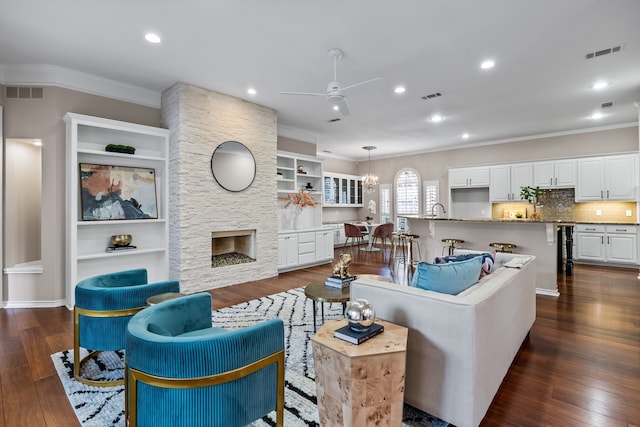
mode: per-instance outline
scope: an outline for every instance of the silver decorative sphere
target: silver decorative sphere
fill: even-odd
[[[371,304],[365,299],[355,299],[357,300],[348,301],[346,305],[345,314],[345,318],[349,321],[349,325],[352,330],[360,332],[368,330],[375,321],[375,312]]]

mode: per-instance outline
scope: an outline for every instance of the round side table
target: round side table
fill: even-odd
[[[168,292],[149,297],[146,301],[148,306],[149,305],[153,305],[166,301],[182,297],[187,295],[182,293],[176,292]]]

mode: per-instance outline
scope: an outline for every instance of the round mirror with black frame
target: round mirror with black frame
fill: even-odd
[[[211,158],[211,170],[214,178],[221,187],[232,192],[239,192],[245,190],[253,183],[256,173],[256,164],[252,152],[243,144],[236,141],[226,141],[219,145],[214,151]]]

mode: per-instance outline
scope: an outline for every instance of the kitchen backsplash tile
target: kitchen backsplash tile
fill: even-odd
[[[544,191],[544,195],[540,199],[540,205],[537,209],[537,213],[544,219],[567,221],[588,222],[631,223],[635,223],[637,218],[637,204],[633,202],[575,202],[575,189],[552,189]],[[528,219],[533,212],[532,206],[525,203],[497,203],[492,205],[492,218],[508,218],[510,213],[525,212]],[[627,216],[628,210],[632,215]]]

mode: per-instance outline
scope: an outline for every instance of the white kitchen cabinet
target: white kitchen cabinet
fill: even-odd
[[[638,155],[631,154],[627,155],[596,157],[577,159],[577,170],[576,201],[580,202],[589,201],[636,201],[637,183],[637,169]]]
[[[604,262],[605,260],[605,227],[602,225],[589,225],[577,224],[575,228],[576,252],[575,260],[586,260]]]
[[[317,231],[315,243],[316,243],[315,249],[316,261],[329,261],[333,260],[334,254],[334,234],[333,230],[324,230],[322,231]]]
[[[638,264],[637,251],[637,226],[613,225],[606,225],[607,242],[606,240],[607,248],[606,260],[610,262],[630,264]]]
[[[489,187],[490,183],[490,167],[471,167],[469,168],[459,168],[449,169],[448,174],[449,188]]]
[[[576,260],[610,263],[629,264],[638,264],[637,249],[637,226],[620,224],[616,225],[604,225],[576,224]]]
[[[146,268],[149,282],[168,280],[168,228],[169,220],[168,197],[168,144],[169,130],[72,113],[68,113],[64,117],[67,131],[66,150],[66,266],[66,300],[69,307],[75,304],[75,285],[81,280],[95,275],[136,268]],[[79,163],[149,169],[155,183],[157,218],[144,218],[107,220],[83,219],[81,184],[79,170]],[[107,252],[111,235],[132,234],[134,249]],[[135,147],[135,155],[105,151],[108,144],[125,145]],[[123,201],[133,203],[131,199]]]
[[[363,193],[362,178],[359,176],[326,172],[325,171],[323,181],[324,201],[324,205],[330,205],[333,207],[363,207]]]
[[[520,197],[521,187],[531,186],[533,182],[533,169],[531,163],[517,163],[519,164],[491,166],[490,173],[491,184],[489,193],[491,202],[518,202],[522,201]]]
[[[298,266],[298,237],[297,233],[278,234],[278,269],[283,269]]]
[[[565,159],[563,160],[537,162],[533,163],[533,187],[537,186],[541,188],[568,188],[575,187],[576,183],[576,159]]]
[[[278,235],[278,271],[286,271],[326,263],[333,260],[333,230],[319,228],[309,230],[280,232]]]
[[[316,247],[316,243],[315,232],[311,231],[312,232],[302,232],[298,234],[298,264],[302,265],[315,263],[316,259],[316,255],[315,251]]]
[[[332,232],[333,246],[341,246],[345,244],[346,238],[344,230],[344,223],[330,223],[323,225],[323,228]]]

